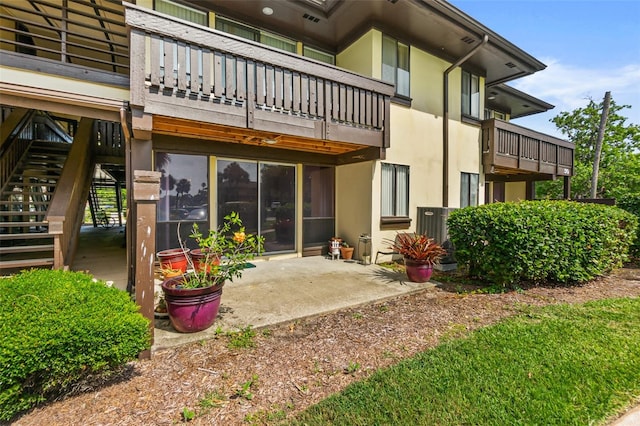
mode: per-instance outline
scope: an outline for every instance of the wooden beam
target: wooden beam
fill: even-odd
[[[133,187],[133,199],[136,206],[136,214],[129,223],[136,227],[136,241],[134,257],[135,261],[135,300],[140,307],[140,311],[149,321],[149,329],[152,345],[154,336],[154,275],[155,247],[156,203],[159,198],[161,173],[145,170],[134,170]],[[148,360],[151,356],[151,351],[147,350],[140,354],[140,358]]]

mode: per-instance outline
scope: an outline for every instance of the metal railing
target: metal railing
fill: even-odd
[[[70,64],[128,75],[129,71],[129,41],[124,19],[124,8],[120,0],[104,0],[97,2],[86,0],[30,0],[3,2],[0,17],[2,21],[0,28],[0,46],[2,50],[49,59],[65,64]]]

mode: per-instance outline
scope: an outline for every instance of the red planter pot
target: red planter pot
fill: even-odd
[[[184,274],[187,270],[188,263],[187,256],[190,249],[184,249],[179,248],[175,249],[170,249],[161,251],[156,254],[160,262],[161,269],[166,270],[172,269],[177,270],[181,270]]]
[[[414,261],[405,257],[404,262],[406,271],[409,281],[420,283],[427,282],[430,280],[433,270],[433,266],[432,265]]]
[[[164,281],[161,286],[163,290],[168,313],[173,328],[180,332],[187,333],[202,331],[210,327],[216,319],[220,306],[222,290],[224,283],[202,288],[187,289],[179,287],[185,278],[183,275],[179,277],[171,278]]]
[[[200,249],[195,249],[190,252],[191,258],[193,262],[196,272],[203,272],[206,266],[207,272],[211,271],[211,266],[215,266],[220,264],[220,257],[213,254],[209,255],[209,265],[207,266],[205,262],[207,257],[207,253]]]

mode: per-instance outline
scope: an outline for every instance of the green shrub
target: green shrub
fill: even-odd
[[[617,206],[635,215],[640,222],[640,194],[636,194],[634,195],[627,195],[618,200],[617,201]],[[640,258],[640,226],[638,226],[636,230],[636,237],[635,242],[631,245],[629,253],[634,257]]]
[[[138,307],[131,301],[127,293],[94,280],[86,274],[51,270],[34,270],[23,272],[10,278],[0,279],[0,421],[10,419],[19,412],[26,410],[54,395],[58,395],[83,378],[99,373],[108,374],[135,357],[150,346],[149,323],[138,311]]]
[[[520,281],[551,281],[563,283],[588,281],[622,265],[634,236],[638,222],[635,216],[617,207],[564,201],[527,201],[516,203],[498,203],[461,209],[452,212],[448,221],[449,233],[456,250],[455,255],[458,262],[467,265],[470,275],[502,285],[512,285]]]

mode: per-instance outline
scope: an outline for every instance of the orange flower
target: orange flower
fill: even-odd
[[[244,232],[235,232],[234,234],[233,241],[239,244],[243,243],[245,240],[246,236]]]

